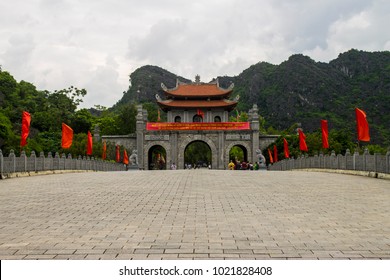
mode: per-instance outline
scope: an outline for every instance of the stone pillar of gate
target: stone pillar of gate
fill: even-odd
[[[256,150],[259,149],[259,121],[258,108],[256,104],[254,104],[252,108],[252,109],[249,110],[249,118],[250,126],[252,133],[252,145],[251,149],[252,149],[251,153],[251,157],[250,161],[255,162],[259,160],[256,157]]]
[[[224,169],[225,163],[224,153],[225,149],[225,132],[223,131],[219,131],[218,134],[218,144],[217,155],[218,161],[217,163],[218,169]]]
[[[144,140],[144,136],[146,128],[147,117],[147,113],[145,116],[145,110],[143,110],[142,105],[138,105],[137,108],[136,124],[137,146],[138,161],[138,165],[140,169],[147,169],[147,158],[145,161]]]
[[[171,147],[169,151],[165,151],[170,154],[171,163],[170,161],[169,165],[170,166],[166,168],[170,168],[171,164],[174,162],[178,169],[183,169],[181,168],[183,167],[179,166],[178,149],[179,145],[178,140],[178,132],[171,132],[169,136],[170,147]]]

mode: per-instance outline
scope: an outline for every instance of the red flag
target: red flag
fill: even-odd
[[[273,157],[275,163],[276,162],[278,161],[278,154],[277,147],[275,144],[273,149],[274,151],[274,159]]]
[[[271,163],[275,162],[273,160],[272,154],[270,149],[268,149],[268,151],[270,163]]]
[[[31,116],[28,112],[24,111],[23,110],[22,117],[22,126],[21,139],[20,146],[22,147],[26,145],[27,143],[27,138],[29,134],[31,120]]]
[[[204,113],[201,109],[197,109],[197,114],[201,116],[203,119],[204,117]]]
[[[116,145],[116,162],[120,162],[120,149],[119,145]]]
[[[307,153],[308,149],[307,147],[306,140],[305,142],[306,137],[302,130],[300,129],[298,129],[299,135],[299,147],[301,151],[306,151]]]
[[[73,136],[73,132],[72,128],[67,125],[64,123],[62,123],[62,148],[65,149],[70,148],[72,144]]]
[[[322,145],[324,149],[325,149],[329,148],[328,135],[328,124],[327,120],[321,120],[322,139]]]
[[[357,128],[358,140],[361,141],[370,141],[369,126],[366,118],[366,114],[363,110],[356,108],[355,107],[356,118]]]
[[[93,142],[91,133],[89,132],[91,131],[88,131],[87,142],[87,155],[92,155]]]
[[[285,158],[289,158],[289,152],[288,143],[286,139],[285,138],[283,139],[284,145],[284,154]]]
[[[103,144],[103,148],[102,159],[105,160],[106,158],[106,151],[107,149],[106,142],[105,140]]]
[[[123,162],[123,163],[127,165],[128,163],[129,165],[129,160],[126,149],[124,149]]]

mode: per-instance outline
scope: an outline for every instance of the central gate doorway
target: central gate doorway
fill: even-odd
[[[190,142],[186,147],[184,153],[184,168],[206,168],[212,164],[212,154],[210,146],[205,142],[200,140],[195,140],[197,141]]]

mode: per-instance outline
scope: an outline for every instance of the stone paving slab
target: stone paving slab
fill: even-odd
[[[0,180],[0,259],[211,259],[390,259],[390,181],[349,175],[294,171],[278,172],[252,171],[192,170],[149,171],[81,173],[48,175]]]

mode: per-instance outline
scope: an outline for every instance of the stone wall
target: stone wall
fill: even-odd
[[[0,151],[0,178],[5,178],[9,177],[14,173],[39,172],[61,170],[80,170],[103,171],[126,171],[125,165],[96,159],[92,157],[82,157],[74,158],[69,154],[67,157],[64,153],[60,156],[58,152],[54,156],[50,152],[46,158],[42,151],[39,156],[36,156],[35,151],[32,152],[29,158],[23,150],[19,158],[15,155],[13,149],[7,157],[3,156],[1,149]]]
[[[267,148],[268,146],[276,141],[280,135],[259,135],[259,146],[260,150],[263,150]]]
[[[104,141],[112,143],[116,145],[121,145],[123,146],[130,151],[136,150],[137,148],[137,139],[136,134],[131,134],[129,135],[105,135],[101,136],[101,141],[104,142]]]
[[[296,159],[286,159],[269,166],[269,170],[280,170],[280,171],[296,169],[337,169],[348,170],[363,171],[381,173],[390,173],[390,151],[385,155],[376,154],[372,155],[367,150],[361,155],[356,152],[352,155],[348,149],[345,155],[336,155],[333,151],[331,155],[324,155],[322,154],[311,157],[303,156]]]

